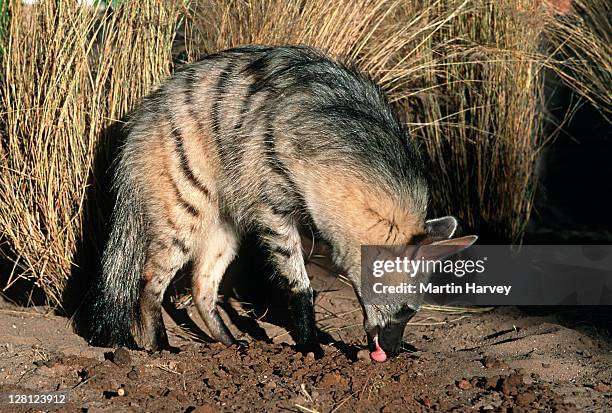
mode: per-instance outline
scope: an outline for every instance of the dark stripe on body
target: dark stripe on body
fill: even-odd
[[[206,197],[210,197],[210,191],[195,175],[189,164],[189,162],[185,150],[183,137],[178,127],[174,122],[172,116],[168,116],[172,135],[179,158],[179,165],[182,172],[190,183],[203,193]]]
[[[220,131],[221,128],[219,116],[220,108],[221,103],[225,94],[225,89],[229,81],[229,79],[234,67],[234,61],[229,61],[218,76],[217,82],[215,86],[215,92],[213,98],[213,102],[211,106],[211,114],[210,112],[213,135],[218,146],[220,147],[221,138]]]
[[[167,247],[166,243],[159,239],[155,238],[149,242],[149,248],[155,248],[156,250],[160,250],[163,251],[168,248]]]
[[[278,254],[286,258],[286,259],[290,258],[293,254],[290,250],[280,246],[273,246],[272,248],[271,246],[271,251],[276,254]]]
[[[241,148],[234,145],[232,141],[227,134],[222,134],[221,121],[220,116],[221,108],[231,76],[235,66],[234,60],[230,58],[221,71],[216,82],[212,99],[213,101],[210,110],[210,115],[213,138],[216,144],[220,159],[224,167],[232,166],[235,168],[239,164],[238,158],[240,155]]]
[[[272,203],[268,205],[274,213],[274,210],[282,216],[297,214],[302,214],[306,216],[311,215],[307,210],[307,205],[295,182],[294,182],[281,159],[279,159],[276,149],[276,145],[274,137],[274,114],[269,111],[265,113],[265,129],[263,145],[264,155],[269,166],[273,173],[277,174],[285,184],[277,187],[284,192],[283,199],[288,200],[292,200],[295,206],[289,211],[281,205]]]
[[[205,130],[204,124],[202,123],[201,118],[197,111],[197,107],[195,104],[195,97],[194,95],[195,91],[202,79],[202,78],[199,74],[199,66],[194,65],[187,70],[185,74],[185,102],[188,113],[190,117],[194,122],[199,132],[201,132]]]
[[[269,192],[261,194],[261,203],[270,208],[270,210],[274,215],[281,216],[286,216],[291,214],[295,212],[295,206],[294,202],[290,202],[293,200],[287,198],[279,199],[273,196]]]
[[[176,199],[179,205],[188,213],[194,217],[198,217],[200,214],[199,210],[192,204],[183,197],[176,183],[170,178],[171,185],[173,189]]]
[[[290,176],[284,164],[278,157],[274,135],[274,114],[269,111],[265,113],[265,126],[264,124],[265,131],[263,139],[264,151],[264,155],[270,168],[286,181],[292,193],[286,195],[291,199],[295,196],[299,197],[302,202],[301,196],[297,190],[296,185]],[[301,201],[300,204],[304,205]]]

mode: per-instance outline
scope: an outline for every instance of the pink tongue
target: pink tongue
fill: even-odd
[[[375,336],[373,340],[374,340],[375,347],[375,351],[371,352],[371,357],[374,361],[381,362],[385,362],[387,358],[387,356],[383,349],[379,346],[378,341],[378,336]]]

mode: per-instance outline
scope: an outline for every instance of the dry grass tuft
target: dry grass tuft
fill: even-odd
[[[612,19],[612,3],[606,0],[573,1],[573,11],[563,18],[549,19],[546,30],[547,40],[549,41],[554,63],[552,67],[561,78],[577,94],[588,101],[601,112],[608,122],[612,122],[612,93],[610,89],[612,82]]]
[[[491,239],[512,242],[518,241],[530,216],[535,186],[535,167],[539,150],[544,142],[542,111],[540,105],[543,98],[543,78],[541,74],[545,61],[540,52],[542,11],[536,2],[497,1],[493,2],[477,1],[462,9],[453,4],[445,4],[442,9],[460,10],[459,14],[429,40],[422,65],[426,70],[425,83],[405,98],[407,121],[415,135],[422,139],[429,155],[432,180],[432,209],[439,214],[452,214],[459,217],[462,225]]]
[[[176,7],[161,0],[151,0],[144,3],[127,2],[113,11],[79,6],[69,1],[45,1],[33,6],[27,6],[17,0],[9,2],[10,18],[2,57],[0,107],[4,132],[0,155],[0,226],[2,241],[1,258],[12,262],[12,273],[2,275],[2,288],[7,290],[20,278],[30,279],[45,292],[48,302],[54,305],[61,305],[63,291],[73,268],[76,250],[92,232],[92,223],[84,218],[99,215],[95,199],[95,188],[101,176],[92,176],[95,157],[108,149],[102,141],[104,129],[124,115],[155,84],[168,75],[171,68],[171,45],[178,13]]]

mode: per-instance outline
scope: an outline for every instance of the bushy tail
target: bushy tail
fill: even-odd
[[[140,325],[139,303],[142,274],[146,256],[147,238],[146,220],[137,188],[132,183],[127,171],[119,169],[115,182],[117,198],[112,217],[112,229],[103,254],[101,272],[92,289],[92,303],[89,313],[90,343],[99,346],[123,346],[133,348],[137,347],[132,334],[133,328]]]

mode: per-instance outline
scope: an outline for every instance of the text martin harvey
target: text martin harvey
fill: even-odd
[[[508,296],[511,290],[512,286],[508,285],[478,285],[475,283],[468,283],[461,285],[453,283],[442,285],[436,285],[429,283],[420,283],[416,284],[402,283],[395,285],[386,285],[382,283],[373,283],[373,289],[374,293],[379,294],[480,294],[501,294]]]

